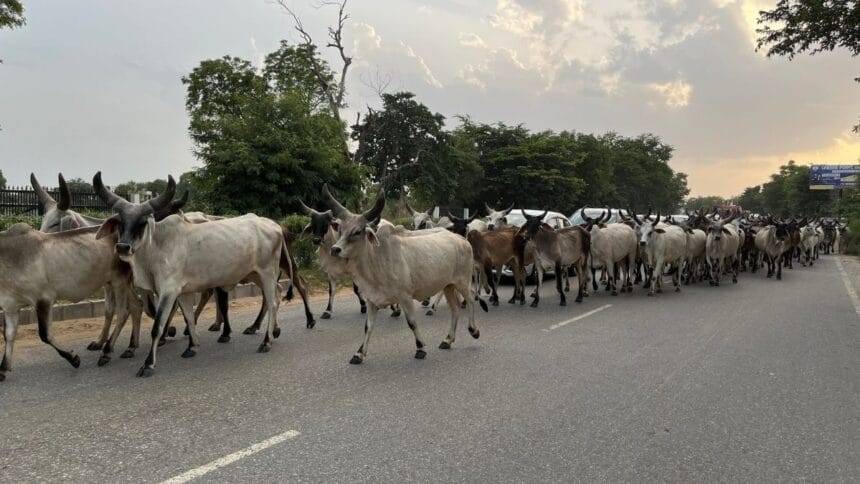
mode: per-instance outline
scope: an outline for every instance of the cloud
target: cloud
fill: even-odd
[[[692,86],[683,80],[677,80],[664,83],[652,83],[647,86],[662,96],[667,107],[674,108],[687,107],[689,104],[692,93]]]
[[[463,46],[469,47],[482,48],[486,48],[487,46],[483,39],[478,35],[474,33],[461,33],[459,36],[459,44]]]
[[[424,79],[427,84],[437,88],[445,87],[443,85],[436,77],[425,61],[424,58],[415,53],[412,47],[402,41],[400,43],[405,50],[407,55],[411,58],[415,59],[420,67],[424,75]]]

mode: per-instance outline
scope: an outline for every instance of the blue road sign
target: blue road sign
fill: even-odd
[[[857,179],[860,172],[860,165],[812,165],[810,168],[810,174],[809,179],[810,189],[817,190],[827,190],[849,188],[858,188]]]

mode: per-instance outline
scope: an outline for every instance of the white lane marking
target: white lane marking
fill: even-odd
[[[855,309],[856,314],[860,317],[860,299],[849,276],[844,268],[839,256],[837,255],[835,258],[836,264],[842,278],[847,291],[851,299]]]
[[[605,305],[570,319],[553,325],[548,328],[541,330],[547,332],[552,331],[585,318],[599,312],[612,307],[612,304],[607,304]]]
[[[300,435],[299,431],[290,430],[280,434],[241,450],[228,455],[164,481],[160,484],[182,484],[202,476],[217,469],[224,467],[237,461],[285,441],[293,439]]]

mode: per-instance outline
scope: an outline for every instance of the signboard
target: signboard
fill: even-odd
[[[860,174],[860,165],[812,165],[810,168],[809,182],[811,190],[828,190],[848,188],[857,188],[858,184],[857,181]]]

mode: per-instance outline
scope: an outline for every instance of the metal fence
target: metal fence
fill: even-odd
[[[31,187],[8,187],[0,190],[0,215],[41,215],[41,209],[38,202],[38,196]],[[88,211],[99,212],[108,211],[108,207],[103,202],[95,193],[83,191],[70,191],[71,199],[71,209],[77,211]],[[55,200],[59,200],[59,192],[57,188],[44,188]],[[127,198],[126,194],[119,194]]]

